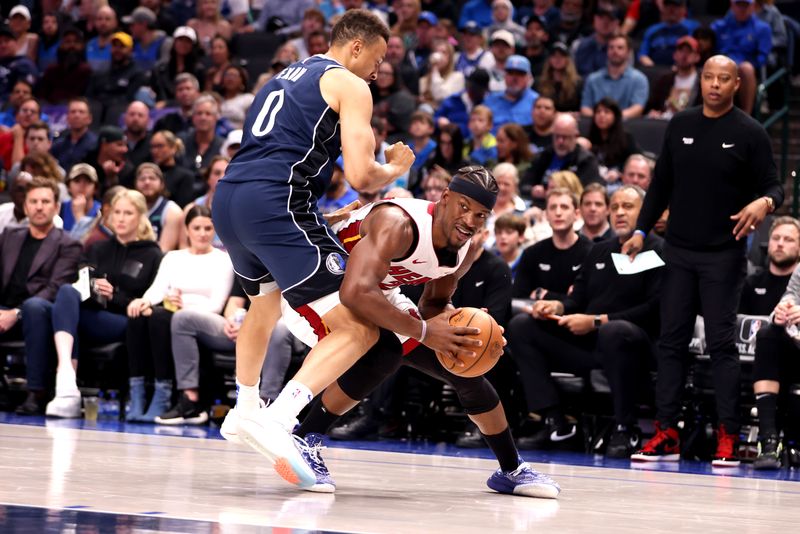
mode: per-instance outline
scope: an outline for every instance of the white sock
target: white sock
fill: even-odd
[[[56,396],[60,397],[69,396],[77,396],[81,395],[77,386],[76,372],[70,365],[69,367],[59,368],[56,375]]]
[[[236,382],[237,392],[237,399],[236,406],[238,411],[243,412],[248,412],[260,409],[260,395],[259,397],[260,379],[254,386],[248,386],[241,383],[237,380]]]
[[[297,421],[297,416],[304,407],[309,404],[313,397],[312,393],[308,387],[298,381],[290,380],[286,385],[277,398],[270,406],[269,409],[278,420],[284,422],[287,428],[290,432]]]

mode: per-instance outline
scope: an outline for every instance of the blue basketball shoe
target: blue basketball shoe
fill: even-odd
[[[526,462],[520,460],[520,464],[515,470],[506,472],[499,469],[487,480],[487,486],[500,493],[548,499],[555,499],[561,491],[560,486],[548,476],[535,470]]]
[[[308,487],[302,488],[308,491],[322,493],[333,493],[335,490],[335,483],[326,466],[321,456],[321,451],[323,447],[323,436],[315,433],[308,433],[304,439],[298,436],[294,436],[297,446],[303,457],[316,476],[316,483]]]

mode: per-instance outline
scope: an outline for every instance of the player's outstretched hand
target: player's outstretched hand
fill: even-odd
[[[348,218],[351,212],[356,210],[361,207],[361,203],[358,199],[345,206],[327,214],[323,215],[328,225],[332,225],[337,223]]]
[[[476,357],[474,350],[481,346],[481,341],[467,336],[479,334],[481,329],[475,327],[451,326],[449,321],[452,316],[460,313],[460,309],[445,311],[427,321],[427,332],[422,343],[435,351],[455,360],[458,367],[463,367],[464,363],[458,360],[457,356],[466,357]]]
[[[396,169],[393,173],[395,177],[400,176],[408,172],[415,160],[415,156],[410,147],[401,142],[396,142],[385,150],[385,156],[387,165],[392,165]]]
[[[642,236],[637,232],[632,235],[621,247],[621,253],[630,257],[631,261],[633,261],[638,253],[643,249],[644,244],[644,240]]]

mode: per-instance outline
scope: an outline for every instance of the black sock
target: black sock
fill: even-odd
[[[306,417],[296,431],[295,434],[301,437],[305,437],[308,433],[326,434],[331,425],[339,419],[340,415],[329,412],[324,406],[322,402],[322,397],[318,396],[313,402]]]
[[[509,427],[506,427],[506,429],[498,434],[490,435],[481,434],[496,457],[500,465],[502,471],[506,472],[515,470],[519,466],[520,462],[519,455]]]
[[[760,393],[756,395],[756,403],[759,421],[759,432],[762,437],[772,434],[773,435],[777,434],[776,418],[777,412],[777,394],[773,393]]]

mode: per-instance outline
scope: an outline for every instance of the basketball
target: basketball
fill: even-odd
[[[442,366],[453,374],[464,377],[473,377],[482,376],[496,365],[502,352],[502,333],[500,327],[489,314],[478,308],[464,307],[460,312],[450,318],[449,325],[454,326],[476,327],[480,329],[480,333],[469,337],[482,341],[482,346],[474,348],[475,357],[456,355],[459,359],[465,363],[465,367],[456,367],[455,364],[437,352],[436,355]]]

